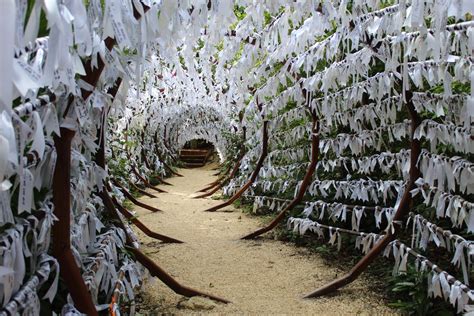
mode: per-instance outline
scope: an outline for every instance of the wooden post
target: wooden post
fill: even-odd
[[[135,257],[143,266],[149,270],[151,275],[157,277],[170,288],[176,293],[184,296],[189,297],[198,296],[207,297],[213,300],[224,303],[231,303],[228,300],[209,294],[187,287],[182,285],[178,282],[171,276],[162,269],[148,257],[139,250],[133,247],[127,247],[135,256]]]
[[[152,212],[161,212],[161,210],[159,209],[139,201],[133,197],[133,195],[124,187],[117,181],[114,179],[112,179],[113,182],[120,190],[125,196],[128,199],[134,204],[141,207],[146,209]]]
[[[203,192],[212,189],[212,191],[206,193],[195,197],[193,198],[202,198],[210,196],[216,192],[220,189],[229,181],[234,178],[240,168],[241,162],[245,156],[246,151],[244,143],[246,139],[246,129],[247,128],[243,127],[243,141],[241,146],[240,151],[239,157],[233,168],[228,176],[209,184],[207,188],[197,191],[199,192]]]
[[[116,208],[120,213],[137,227],[144,233],[149,237],[163,241],[165,243],[183,243],[183,242],[174,238],[163,235],[150,230],[150,229],[135,217],[131,212],[121,205],[117,199],[113,196],[111,196],[111,198]]]
[[[147,196],[151,198],[156,198],[158,197],[144,190],[139,187],[134,183],[132,181],[128,181],[129,185],[131,186],[137,191],[142,194]]]
[[[263,165],[263,163],[268,153],[268,121],[264,119],[262,129],[262,151],[256,166],[248,182],[241,187],[238,192],[237,192],[227,201],[218,205],[205,210],[205,211],[210,212],[216,211],[222,208],[230,205],[242,195],[253,183],[256,179]]]
[[[296,196],[290,203],[287,207],[286,207],[276,216],[274,220],[265,227],[262,228],[241,238],[244,239],[251,239],[269,231],[278,225],[285,217],[287,213],[293,209],[296,205],[300,203],[304,196],[308,187],[311,182],[314,172],[316,168],[319,156],[319,146],[320,142],[319,131],[319,122],[317,117],[315,113],[312,113],[312,126],[311,133],[312,131],[311,154],[311,160],[310,164],[307,169],[306,173]]]
[[[79,268],[76,263],[74,256],[71,250],[70,232],[71,214],[71,188],[70,184],[71,156],[71,142],[76,132],[65,128],[60,128],[61,136],[54,136],[54,142],[56,150],[57,158],[54,170],[53,181],[53,194],[54,214],[57,218],[52,227],[52,254],[58,261],[60,268],[60,274],[66,285],[70,293],[75,305],[79,311],[88,315],[98,315],[93,302],[91,296],[83,279]]]
[[[160,193],[167,193],[167,192],[161,189],[157,188],[150,184],[148,180],[139,173],[136,168],[132,165],[131,164],[131,169],[132,173],[133,173],[142,181],[145,186],[156,191]]]
[[[210,189],[212,189],[212,190],[201,195],[194,197],[194,199],[202,198],[210,196],[217,192],[220,189],[229,181],[233,178],[239,169],[242,160],[245,155],[243,151],[231,172],[229,176],[224,178],[222,181],[220,181],[215,185],[210,186],[206,191]]]
[[[401,200],[393,218],[392,223],[403,220],[409,214],[412,197],[410,191],[415,188],[415,181],[422,175],[417,165],[418,159],[421,152],[421,146],[420,141],[414,138],[415,131],[421,123],[421,119],[416,111],[412,102],[412,93],[407,90],[406,95],[407,101],[406,105],[411,119],[411,143],[409,180]],[[329,294],[342,287],[354,281],[384,250],[389,243],[395,239],[400,230],[399,225],[393,225],[394,231],[387,229],[386,233],[382,239],[378,241],[370,251],[344,276],[331,282],[311,293],[305,296],[305,298],[311,298]]]

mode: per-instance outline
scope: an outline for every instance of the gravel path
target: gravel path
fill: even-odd
[[[142,294],[143,302],[139,303],[140,314],[147,315],[175,314],[179,315],[200,314],[225,314],[268,315],[272,314],[301,315],[373,315],[394,314],[391,310],[381,304],[382,300],[366,290],[370,285],[362,278],[333,296],[316,299],[302,299],[302,296],[331,280],[344,272],[324,263],[322,259],[302,248],[296,248],[292,244],[263,238],[256,241],[243,241],[238,238],[262,225],[257,218],[249,216],[232,207],[228,207],[219,212],[209,213],[202,210],[222,202],[210,199],[191,199],[195,192],[216,179],[212,165],[197,169],[182,169],[178,171],[185,176],[166,179],[174,186],[159,186],[169,192],[160,194],[157,198],[141,197],[141,201],[163,209],[164,213],[151,213],[138,207],[135,209],[141,221],[157,232],[185,241],[184,244],[162,244],[142,234],[135,228],[143,244],[143,251],[148,254],[169,273],[183,284],[231,300],[231,304],[215,304],[211,301],[196,299],[190,301],[174,293],[158,280],[153,280],[146,285]]]

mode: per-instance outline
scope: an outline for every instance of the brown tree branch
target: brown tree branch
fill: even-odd
[[[410,192],[415,186],[415,181],[422,175],[417,165],[418,160],[421,150],[421,142],[413,137],[416,129],[420,125],[421,120],[413,105],[411,92],[406,92],[407,101],[406,105],[411,119],[411,146],[410,163],[409,180],[407,184],[401,200],[393,218],[392,223],[402,220],[409,214],[412,197]],[[400,229],[399,225],[394,225],[394,233],[391,229],[387,229],[386,235],[374,245],[374,247],[344,276],[331,282],[311,293],[305,296],[305,298],[311,298],[329,294],[342,287],[354,281],[384,250],[389,243],[395,239]]]
[[[111,179],[111,180],[120,190],[125,196],[128,199],[134,204],[141,207],[153,212],[159,212],[163,211],[159,209],[139,201],[123,186],[115,179]]]
[[[134,183],[131,181],[127,182],[136,190],[140,193],[149,197],[153,198],[157,198],[158,197],[144,190],[139,187]]]
[[[167,193],[167,191],[165,191],[150,184],[148,180],[139,173],[135,167],[136,166],[131,165],[131,171],[143,182],[145,186],[156,191],[160,193]]]
[[[242,161],[245,156],[246,151],[244,143],[245,143],[246,137],[246,129],[247,128],[243,127],[243,132],[242,137],[243,139],[242,144],[240,148],[240,152],[239,157],[232,170],[231,169],[231,173],[227,176],[222,177],[221,180],[217,180],[207,186],[209,187],[204,190],[205,191],[201,190],[197,192],[202,192],[207,191],[213,188],[215,188],[211,191],[206,193],[199,196],[193,197],[196,198],[202,198],[210,196],[216,192],[223,187],[226,183],[234,178],[238,171],[240,167]],[[243,116],[240,120],[242,121]]]
[[[252,239],[258,236],[271,230],[279,224],[285,217],[288,212],[292,210],[295,206],[301,202],[311,181],[318,162],[319,154],[319,146],[320,142],[319,131],[319,123],[318,119],[314,113],[312,113],[312,131],[311,154],[311,161],[308,167],[300,187],[296,196],[267,226],[260,229],[241,238],[244,239]]]
[[[227,201],[218,205],[205,210],[205,211],[210,212],[216,211],[222,208],[230,205],[236,200],[251,186],[258,176],[259,172],[263,165],[263,163],[268,153],[268,121],[264,119],[262,129],[262,151],[256,166],[248,182],[241,187],[238,192],[237,192]]]
[[[144,233],[149,237],[163,241],[165,243],[183,243],[183,242],[174,238],[163,235],[150,230],[150,229],[140,221],[128,210],[122,205],[119,202],[114,196],[111,196],[111,200],[112,200],[116,208],[125,218],[131,222]]]
[[[135,257],[143,266],[149,270],[151,275],[157,277],[170,288],[176,293],[184,296],[189,297],[198,296],[207,297],[213,300],[224,303],[231,303],[227,300],[214,295],[202,292],[182,285],[167,273],[147,256],[140,251],[140,250],[133,247],[127,247],[127,249],[131,251]]]
[[[65,283],[78,310],[88,315],[98,315],[91,296],[83,279],[79,268],[76,263],[74,256],[71,250],[70,232],[71,214],[71,188],[70,184],[71,162],[71,142],[76,132],[65,128],[60,128],[61,137],[54,135],[54,142],[56,150],[57,158],[53,176],[53,194],[54,214],[58,220],[52,225],[52,254],[58,261],[60,268],[60,274]]]

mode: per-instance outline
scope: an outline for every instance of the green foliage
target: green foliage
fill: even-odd
[[[227,130],[222,130],[221,135],[225,138],[228,145],[227,148],[227,155],[228,159],[223,163],[221,164],[220,169],[221,173],[231,169],[234,165],[240,154],[243,149],[244,144],[242,142],[242,135],[239,133],[235,133],[231,131]]]
[[[226,197],[222,195],[215,195],[211,196],[211,199],[214,200],[222,200],[226,199]]]
[[[230,31],[231,30],[235,30],[239,22],[245,18],[246,17],[245,8],[244,6],[240,6],[236,4],[235,6],[234,4],[234,15],[236,16],[237,20],[237,21],[229,26]]]
[[[239,61],[241,57],[244,50],[245,44],[245,43],[241,42],[238,50],[234,56],[229,62],[229,64],[233,66],[234,65]]]
[[[184,57],[180,54],[178,55],[179,61],[181,65],[184,70],[187,70],[186,63]]]
[[[239,22],[240,21],[244,19],[246,15],[245,11],[245,7],[244,6],[240,6],[236,4],[234,6],[234,13]]]
[[[427,286],[425,280],[425,275],[417,272],[410,268],[407,274],[397,276],[390,281],[391,289],[397,296],[404,299],[399,299],[395,302],[388,305],[394,307],[410,315],[426,315],[430,309],[432,304],[426,294]]]
[[[151,185],[155,186],[160,184],[160,182],[157,176],[161,176],[159,174],[155,173],[154,173],[149,177],[149,181]]]
[[[254,68],[257,68],[263,64],[263,63],[267,58],[268,54],[266,53],[264,54],[257,59],[255,63]],[[266,80],[265,78],[261,78],[261,80],[265,79],[264,80],[261,84],[260,86],[262,86]]]
[[[381,2],[381,8],[385,8],[391,6],[395,4],[395,0],[384,0],[382,1]]]
[[[243,145],[242,142],[242,136],[240,133],[236,133],[229,130],[222,130],[222,135],[226,141],[228,145],[227,149],[228,157],[230,157],[230,162],[234,161],[237,156],[238,158],[241,149]]]
[[[452,81],[451,84],[451,88],[453,93],[456,94],[461,94],[466,93],[464,94],[469,94],[471,93],[470,84],[468,83],[464,83],[457,81]],[[436,85],[429,89],[430,92],[435,93],[444,93],[445,91],[444,86],[441,84],[437,85]]]
[[[233,204],[235,208],[240,208],[243,213],[250,214],[252,213],[252,203],[246,202],[245,200],[241,199],[237,199]]]
[[[224,41],[222,40],[218,42],[215,46],[218,52],[219,50],[219,52],[222,51],[224,48]],[[217,56],[215,56],[216,58],[217,60]]]
[[[129,177],[129,173],[127,169],[128,164],[128,160],[123,158],[117,157],[115,158],[110,160],[108,163],[109,174],[116,178],[121,178],[126,179]]]
[[[273,19],[271,14],[267,11],[265,11],[264,14],[264,26],[265,26],[269,25],[272,21]]]
[[[48,35],[49,33],[48,28],[48,24],[45,12],[41,9],[40,17],[40,21],[38,33],[37,37],[43,37]],[[26,26],[30,16],[35,3],[35,0],[28,0],[26,13],[26,17],[24,21],[24,26],[26,29]]]
[[[193,50],[195,51],[195,52],[200,50],[204,47],[205,43],[200,37],[197,42],[197,44],[194,48]]]
[[[134,205],[132,202],[126,199],[123,202],[123,206],[128,209],[133,209]]]
[[[281,115],[295,108],[296,108],[297,104],[295,101],[289,101],[286,105],[286,106],[282,108],[282,109],[278,111],[278,115]]]
[[[407,274],[403,274],[393,277],[389,282],[389,287],[392,293],[396,297],[396,301],[388,304],[390,306],[398,309],[407,315],[453,315],[453,310],[448,304],[443,301],[430,299],[427,295],[428,288],[427,277],[430,275],[426,272],[422,273],[417,271],[412,265],[407,265]]]

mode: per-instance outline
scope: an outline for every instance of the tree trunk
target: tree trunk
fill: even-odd
[[[88,315],[98,315],[94,304],[92,298],[84,281],[80,270],[76,263],[74,256],[71,250],[70,232],[71,214],[71,189],[70,185],[71,155],[71,142],[76,132],[65,128],[60,128],[61,137],[55,136],[54,141],[57,157],[53,178],[53,194],[54,214],[57,218],[52,227],[52,254],[58,261],[60,268],[60,274],[66,285],[70,293],[75,305],[79,311]]]

